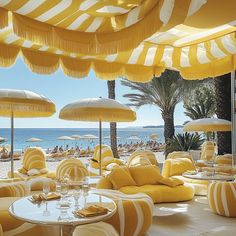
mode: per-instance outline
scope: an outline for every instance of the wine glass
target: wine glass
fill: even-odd
[[[85,177],[83,183],[82,188],[84,200],[84,207],[86,207],[86,201],[89,193],[89,189],[90,187],[89,186],[88,179],[89,178]]]
[[[74,198],[75,204],[75,208],[78,209],[79,209],[79,198],[81,197],[82,187],[82,182],[77,182],[74,186],[73,196]]]
[[[48,181],[44,181],[43,184],[43,192],[45,195],[45,199],[47,200],[48,195],[50,191],[50,182]]]

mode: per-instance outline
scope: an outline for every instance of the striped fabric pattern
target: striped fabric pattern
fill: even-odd
[[[110,147],[111,146],[106,145],[102,145],[102,157],[101,155],[102,162],[107,162],[113,159],[114,158],[113,153]],[[99,163],[99,158],[100,152],[99,154],[100,150],[100,146],[98,145],[97,145],[94,150],[93,159],[97,160]]]
[[[100,236],[119,236],[119,235],[112,225],[109,224],[104,222],[100,222],[96,223],[93,223],[85,225],[77,226],[73,233],[73,236],[95,236],[93,235]]]
[[[189,152],[179,151],[175,151],[170,153],[169,153],[167,157],[167,159],[171,159],[182,158],[186,158],[190,159],[194,164],[194,161],[190,153]]]
[[[159,75],[165,68],[178,70],[185,79],[196,79],[225,74],[236,68],[235,56],[236,52],[236,41],[235,37],[236,21],[234,12],[236,1],[228,0],[226,4],[220,0],[185,0],[181,1],[163,0],[153,0],[119,1],[107,0],[103,1],[91,0],[82,1],[66,0],[61,1],[53,0],[38,1],[26,0],[20,2],[16,0],[0,1],[0,28],[2,24],[0,32],[0,65],[5,67],[13,65],[17,57],[21,52],[25,62],[32,71],[43,74],[51,74],[61,66],[65,74],[77,78],[86,77],[92,68],[98,77],[106,79],[113,79],[123,75],[134,81],[145,82],[150,80],[154,74]],[[14,12],[8,18],[7,10]],[[207,19],[204,23],[202,19]]]
[[[46,164],[45,157],[46,155],[42,148],[38,147],[30,147],[25,150],[25,151],[22,164],[23,164],[23,168],[28,171],[32,169],[36,169],[41,170],[39,169],[44,169],[46,168]]]
[[[156,158],[155,154],[151,151],[147,150],[138,150],[131,154],[128,160],[128,167],[136,165],[139,163],[139,161],[136,160],[138,159],[140,160],[140,165],[141,163],[142,162],[147,164],[149,163],[156,166],[160,166],[159,165]],[[145,158],[148,161],[146,162],[145,163]]]
[[[22,181],[23,182],[19,181],[18,182],[6,183],[1,183],[0,186],[0,197],[23,197],[27,194],[28,190],[28,187],[26,183]]]
[[[215,147],[214,142],[210,141],[205,141],[202,145],[201,152],[201,156],[200,158],[201,160],[210,161],[214,159],[215,149]]]
[[[80,160],[73,158],[72,158],[65,160],[61,161],[59,165],[57,166],[56,173],[56,178],[58,179],[62,179],[64,175],[68,174],[71,177],[80,177],[82,178],[89,175],[88,171]]]
[[[236,182],[214,182],[209,185],[208,190],[208,199],[209,205],[213,212],[219,215],[230,217],[236,217]]]
[[[151,198],[147,195],[142,193],[136,194],[127,195],[118,191],[113,190],[101,189],[101,190],[97,189],[92,192],[101,195],[106,196],[112,199],[116,202],[117,208],[117,212],[109,219],[106,222],[114,226],[118,232],[120,236],[133,236],[144,235],[148,230],[152,223],[153,202]]]

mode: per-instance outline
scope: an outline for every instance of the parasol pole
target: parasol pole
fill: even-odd
[[[14,178],[14,161],[13,157],[14,137],[14,115],[12,110],[11,115],[11,150],[10,154],[11,162],[11,178]]]
[[[102,123],[100,118],[99,123],[99,174],[101,177],[102,173],[102,162],[101,164],[102,160]]]
[[[231,113],[232,129],[231,133],[232,145],[232,149],[233,163],[232,161],[233,166],[236,165],[236,130],[235,109],[235,77],[235,71],[232,71],[231,74],[231,102],[232,100],[231,109]]]

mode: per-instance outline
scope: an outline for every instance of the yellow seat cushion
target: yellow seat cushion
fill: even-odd
[[[129,168],[129,170],[133,178],[138,186],[140,186],[148,184],[156,184],[161,175],[160,174],[159,168],[155,167],[157,166],[149,165],[145,165],[143,166],[134,166]]]
[[[128,169],[129,168],[123,167],[115,167],[117,168],[113,168],[110,174],[107,175],[108,178],[112,184],[114,188],[115,189],[119,189],[124,186],[135,186],[137,185],[135,181],[132,177]]]
[[[219,215],[230,217],[236,217],[236,182],[214,182],[209,185],[208,190],[208,199],[209,205],[213,212]]]
[[[96,188],[101,189],[113,189],[113,186],[110,180],[107,178],[102,177],[99,181],[96,186]]]
[[[174,178],[177,178],[181,180],[185,183],[187,183],[192,184],[195,190],[195,195],[197,195],[206,196],[207,194],[207,190],[209,183],[209,181],[205,180],[200,180],[188,178],[181,176],[174,176]]]
[[[181,175],[186,171],[191,170],[195,170],[195,167],[190,159],[186,158],[177,158],[175,159],[169,159],[165,160],[163,167],[162,174],[165,177],[169,177],[177,175]]]
[[[128,194],[144,193],[150,196],[152,199],[154,203],[167,203],[185,201],[190,200],[193,198],[194,194],[194,188],[190,185],[186,184],[174,187],[170,187],[165,185],[153,185],[133,186],[128,186],[120,188],[119,191]]]

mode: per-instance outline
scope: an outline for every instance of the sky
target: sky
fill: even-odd
[[[59,68],[54,74],[48,75],[41,75],[31,72],[24,63],[21,58],[17,58],[16,64],[9,68],[0,68],[0,88],[13,89],[20,89],[29,90],[47,97],[55,103],[57,112],[53,116],[46,118],[21,118],[15,119],[15,127],[18,128],[91,128],[97,128],[99,124],[92,122],[66,121],[58,119],[59,112],[62,107],[69,103],[83,98],[102,97],[108,97],[106,81],[96,78],[95,74],[92,70],[87,77],[83,79],[77,79],[66,76]],[[137,114],[137,121],[130,123],[118,123],[118,127],[144,126],[145,125],[163,125],[164,123],[159,108],[156,106],[146,105],[138,109],[133,108]],[[116,79],[116,99],[124,104],[128,103],[128,99],[123,97],[124,94],[131,92],[129,88],[122,85],[121,86],[120,79]],[[175,112],[175,125],[181,125],[188,119],[184,114],[183,104],[181,103],[177,105]],[[10,122],[9,118],[0,117],[0,128],[6,128],[10,127]],[[104,123],[103,127],[109,127],[109,123]]]

